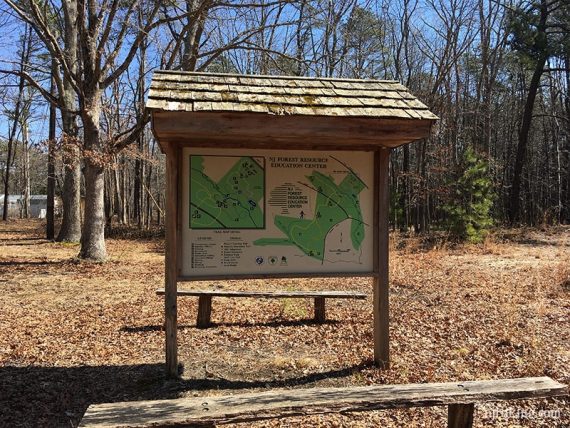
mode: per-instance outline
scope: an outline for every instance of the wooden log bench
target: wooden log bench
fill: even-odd
[[[314,320],[319,323],[324,322],[326,318],[325,305],[325,299],[333,298],[340,299],[366,299],[366,293],[341,291],[239,291],[217,290],[177,290],[177,296],[194,296],[199,298],[198,304],[197,325],[198,328],[206,328],[211,325],[212,297],[240,298],[314,298]],[[164,289],[156,290],[157,295],[165,295]]]
[[[540,398],[566,395],[568,391],[566,386],[547,377],[501,380],[469,381],[458,383],[441,383],[369,386],[357,387],[297,389],[293,390],[279,390],[223,396],[182,398],[178,399],[97,404],[89,406],[79,427],[127,427],[172,426],[211,426],[231,423],[248,422],[275,418],[332,413],[340,413],[402,408],[438,406],[448,406],[448,428],[472,428],[475,403],[516,399]]]

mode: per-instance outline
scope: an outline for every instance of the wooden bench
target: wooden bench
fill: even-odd
[[[224,396],[183,398],[179,399],[97,404],[89,406],[79,427],[101,427],[196,426],[207,426],[307,415],[354,412],[386,409],[437,406],[448,406],[448,428],[467,428],[473,425],[474,403],[505,400],[552,397],[568,394],[567,387],[547,377],[502,380],[470,381],[458,383],[442,383],[370,386],[338,388],[320,388],[272,391]]]
[[[213,297],[240,298],[248,297],[253,298],[314,298],[314,320],[320,323],[324,322],[326,318],[325,307],[325,299],[331,298],[352,299],[366,299],[366,293],[339,291],[237,291],[215,290],[177,290],[178,296],[196,296],[199,298],[197,319],[197,328],[206,328],[211,325],[210,321],[211,315]],[[155,291],[159,295],[165,295],[164,289],[159,289]]]

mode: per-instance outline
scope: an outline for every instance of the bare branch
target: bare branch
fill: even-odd
[[[140,116],[137,121],[137,123],[130,128],[114,136],[113,140],[111,143],[111,149],[114,153],[118,153],[127,146],[135,142],[138,137],[150,120],[150,116],[149,112],[145,110]]]
[[[101,85],[101,88],[106,88],[116,80],[128,67],[132,61],[141,44],[152,29],[161,24],[158,24],[159,20],[151,24],[149,24],[139,31],[129,49],[128,53],[123,61],[111,74],[104,79]],[[107,70],[113,63],[120,50],[120,44],[111,54],[103,69]],[[152,22],[160,9],[160,1],[157,1],[147,20]],[[121,36],[121,44],[124,37],[124,32]],[[126,31],[126,24],[122,30]],[[133,11],[129,8],[129,14]],[[128,19],[128,15],[125,19]]]
[[[61,101],[59,97],[53,96],[50,92],[46,90],[30,75],[27,72],[23,71],[6,70],[0,69],[0,73],[12,75],[20,77],[24,79],[33,87],[40,92],[43,97],[50,103],[58,107],[61,107]]]

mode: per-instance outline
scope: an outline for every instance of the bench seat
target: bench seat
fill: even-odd
[[[314,318],[316,322],[324,322],[326,318],[325,307],[325,299],[329,298],[342,299],[364,299],[368,296],[364,293],[348,291],[246,291],[224,290],[177,290],[177,296],[193,296],[199,298],[197,321],[197,327],[204,328],[210,326],[211,311],[212,303],[212,297],[241,298],[314,298],[315,310]],[[165,295],[165,289],[156,289],[156,295]]]
[[[294,416],[365,411],[398,408],[448,406],[448,428],[467,428],[472,426],[474,403],[518,399],[540,398],[564,395],[568,393],[567,387],[547,377],[441,383],[314,388],[308,389],[287,389],[223,396],[182,398],[178,399],[96,404],[89,406],[79,427],[137,427],[182,425],[187,426],[208,426]]]

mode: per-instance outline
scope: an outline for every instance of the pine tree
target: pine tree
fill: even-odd
[[[464,152],[462,161],[454,181],[450,184],[451,190],[451,200],[444,207],[447,217],[447,226],[454,237],[476,243],[482,241],[488,230],[494,224],[491,215],[491,210],[495,197],[492,180],[488,171],[488,162],[478,156],[470,146]]]

